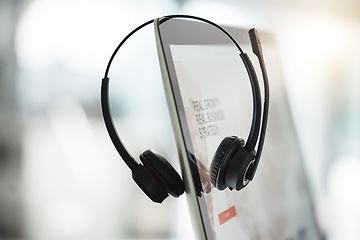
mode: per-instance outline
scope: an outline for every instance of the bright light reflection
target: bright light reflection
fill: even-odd
[[[183,11],[189,14],[199,16],[213,21],[219,24],[229,25],[244,26],[248,27],[256,24],[257,19],[252,18],[249,9],[249,7],[243,6],[239,8],[225,4],[220,1],[188,1],[184,6]]]
[[[39,70],[51,67],[52,64],[59,62],[78,70],[97,73],[103,70],[104,64],[110,56],[110,52],[106,49],[113,49],[119,41],[138,23],[166,14],[175,9],[175,4],[171,1],[162,1],[158,0],[144,1],[120,1],[112,0],[94,1],[78,0],[74,1],[68,0],[35,0],[29,7],[21,18],[18,27],[16,37],[16,50],[21,64],[29,68]]]

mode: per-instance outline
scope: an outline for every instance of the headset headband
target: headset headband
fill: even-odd
[[[253,117],[250,131],[244,148],[250,151],[255,148],[258,138],[260,130],[260,122],[261,124],[261,129],[260,138],[258,146],[258,150],[256,155],[254,167],[252,171],[251,181],[253,177],[260,157],[265,136],[267,121],[269,98],[268,81],[264,62],[262,56],[260,43],[256,33],[255,29],[250,30],[249,33],[253,50],[259,60],[263,75],[265,90],[263,117],[262,124],[261,121],[261,97],[259,85],[254,68],[249,58],[236,41],[224,28],[206,19],[189,15],[168,15],[160,19],[155,27],[159,28],[159,25],[173,18],[181,18],[198,20],[209,24],[215,27],[224,33],[234,44],[240,52],[240,56],[244,63],[250,80],[253,98]],[[121,157],[131,170],[133,170],[139,165],[126,149],[119,137],[112,119],[109,104],[109,78],[108,76],[111,64],[118,51],[125,42],[136,32],[146,26],[154,22],[154,18],[142,24],[129,33],[119,44],[114,51],[107,65],[104,77],[102,80],[101,95],[101,101],[104,120],[107,130],[114,145]]]

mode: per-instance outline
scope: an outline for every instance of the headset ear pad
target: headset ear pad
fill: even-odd
[[[227,137],[223,139],[216,151],[210,166],[210,176],[212,185],[218,189],[223,191],[227,187],[226,182],[226,174],[229,163],[235,153],[237,149],[245,144],[244,140],[235,136],[230,136],[232,137]]]
[[[147,150],[140,155],[140,159],[144,166],[156,181],[171,195],[175,197],[179,197],[180,195],[184,193],[184,185],[182,180],[180,176],[177,172],[167,160],[159,154],[154,152],[150,150]]]

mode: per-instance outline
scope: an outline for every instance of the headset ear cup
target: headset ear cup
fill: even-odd
[[[175,197],[179,197],[180,195],[184,193],[184,185],[182,180],[180,176],[177,172],[167,160],[159,154],[154,152],[150,150],[147,150],[140,155],[140,159],[144,166],[161,186],[171,195]]]
[[[210,166],[210,174],[211,182],[213,186],[220,190],[224,190],[227,186],[225,176],[226,178],[227,167],[231,158],[239,147],[244,145],[244,140],[235,136],[230,136],[232,137],[227,137],[223,139],[216,151]]]

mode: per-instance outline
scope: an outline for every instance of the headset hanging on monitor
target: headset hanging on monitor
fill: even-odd
[[[245,187],[253,178],[259,162],[264,142],[267,122],[269,103],[269,87],[267,75],[262,53],[260,42],[255,29],[250,29],[249,34],[253,51],[258,58],[262,72],[264,83],[264,103],[263,112],[261,112],[261,96],[260,89],[256,74],[252,64],[249,58],[236,41],[227,31],[220,26],[210,21],[203,18],[187,15],[170,15],[148,21],[136,28],[125,37],[116,48],[111,57],[106,68],[105,74],[102,80],[101,93],[101,103],[103,116],[106,127],[110,137],[115,147],[123,160],[131,170],[133,179],[149,198],[156,202],[161,203],[169,194],[175,197],[179,197],[184,191],[184,185],[180,176],[167,160],[159,154],[150,150],[144,151],[140,156],[141,165],[135,161],[134,157],[129,153],[120,139],[113,122],[111,115],[109,103],[109,78],[108,76],[111,64],[115,56],[123,44],[136,32],[151,23],[155,23],[155,27],[159,32],[159,25],[164,23],[170,19],[177,18],[191,19],[204,22],[213,26],[221,31],[234,43],[245,66],[250,80],[253,98],[253,116],[248,138],[246,141],[236,136],[227,137],[222,141],[217,149],[212,161],[210,168],[211,184],[221,191],[226,188],[239,190]],[[254,150],[258,142],[257,152]]]

